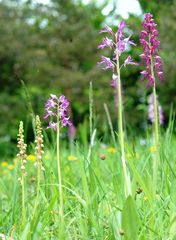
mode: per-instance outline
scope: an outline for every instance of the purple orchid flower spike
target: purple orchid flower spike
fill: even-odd
[[[45,113],[44,119],[49,119],[47,118],[52,117],[56,119],[56,122],[50,121],[48,126],[47,129],[50,128],[56,130],[57,130],[57,125],[58,117],[62,127],[69,126],[73,125],[72,124],[69,117],[67,117],[68,108],[69,106],[69,102],[64,95],[62,95],[58,98],[56,95],[52,94],[51,94],[49,99],[47,101],[45,105],[45,109],[46,115]]]
[[[112,29],[108,26],[105,26],[100,32],[100,34],[104,33],[108,33],[109,35],[109,37],[105,37],[102,39],[102,43],[98,45],[98,49],[101,49],[108,48],[112,50],[114,54],[115,58],[111,59],[107,57],[103,56],[101,56],[101,61],[97,62],[97,65],[101,66],[103,70],[105,70],[112,69],[113,73],[118,76],[118,74],[116,70],[117,62],[117,57],[115,56],[118,56],[118,60],[120,58],[121,54],[125,52],[127,48],[128,45],[136,46],[132,39],[131,41],[131,36],[124,37],[124,29],[128,27],[127,26],[125,22],[121,21],[119,24],[118,28],[116,33],[114,33]],[[139,65],[133,61],[132,60],[130,56],[125,60],[125,62],[121,64],[120,68],[123,67],[125,67],[127,65]],[[116,79],[111,82],[111,86],[116,87],[114,86],[118,84],[115,84]]]
[[[144,53],[140,55],[144,64],[146,68],[144,72],[143,70],[141,73],[143,77],[141,78],[149,80],[148,81],[148,87],[152,87],[154,84],[155,79],[154,78],[151,69],[152,68],[160,80],[163,80],[163,71],[161,58],[158,54],[158,51],[160,46],[160,42],[158,39],[158,32],[157,25],[154,20],[152,14],[148,13],[147,13],[143,22],[143,29],[140,34],[140,43],[142,44],[144,51]]]
[[[111,59],[107,57],[103,56],[101,57],[101,61],[97,63],[97,64],[101,66],[103,70],[106,70],[111,69],[113,73],[111,84],[113,88],[114,93],[115,105],[117,108],[118,121],[118,125],[119,143],[121,151],[121,157],[123,169],[124,179],[125,179],[124,190],[126,196],[131,195],[131,190],[130,175],[126,164],[124,142],[123,119],[123,108],[122,91],[122,87],[120,75],[121,68],[126,66],[127,65],[136,65],[138,64],[134,62],[130,56],[123,62],[121,64],[120,59],[121,55],[126,51],[128,45],[132,45],[135,46],[136,44],[131,40],[130,39],[131,36],[124,36],[124,29],[128,27],[127,26],[125,22],[121,21],[119,24],[118,28],[116,33],[113,32],[111,28],[107,26],[102,30],[101,29],[100,33],[108,33],[110,36],[110,38],[106,38],[108,37],[102,39],[102,43],[97,47],[100,49],[109,48],[111,49],[113,53],[112,54],[113,58]]]

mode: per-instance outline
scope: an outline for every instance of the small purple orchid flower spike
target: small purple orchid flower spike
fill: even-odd
[[[45,105],[45,109],[46,115],[45,113],[44,119],[47,119],[51,117],[56,118],[56,122],[50,121],[48,126],[47,129],[50,128],[56,130],[57,130],[57,123],[58,117],[62,127],[69,126],[73,125],[72,124],[69,117],[67,117],[68,108],[69,106],[69,102],[64,95],[62,95],[58,98],[56,95],[52,94],[50,94],[50,98],[47,101]]]

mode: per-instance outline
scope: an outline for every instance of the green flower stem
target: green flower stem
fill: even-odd
[[[41,164],[39,163],[39,159],[37,159],[37,192],[35,204],[34,211],[34,215],[35,213],[35,212],[39,203],[39,198],[40,186],[41,172]]]
[[[24,226],[26,222],[26,217],[25,202],[25,180],[23,174],[22,175],[21,181],[22,195],[22,226]]]
[[[90,139],[93,133],[93,91],[92,82],[90,82],[89,93],[89,120],[90,134]]]
[[[58,115],[57,122],[57,161],[58,173],[59,189],[59,234],[60,238],[58,239],[63,239],[64,229],[64,224],[63,207],[63,198],[62,183],[61,170],[60,153],[60,120]]]
[[[159,124],[158,113],[157,99],[156,90],[155,84],[154,82],[153,90],[154,106],[154,116],[155,120],[154,124],[155,134],[155,142],[156,148],[158,147],[159,139],[159,126],[158,122]]]
[[[116,57],[117,61],[117,72],[118,78],[116,84],[117,82],[117,88],[118,106],[118,126],[119,140],[121,151],[121,156],[123,171],[125,182],[125,193],[126,197],[130,195],[131,193],[131,185],[129,177],[127,170],[126,162],[125,157],[124,139],[123,122],[123,113],[122,100],[121,83],[120,73],[119,58],[118,53]]]
[[[38,161],[38,165],[37,176],[37,204],[39,201],[39,196],[40,186],[41,172],[41,165]]]
[[[151,70],[152,76],[154,80],[153,91],[153,95],[154,113],[154,143],[156,148],[155,159],[154,157],[153,168],[153,190],[154,198],[156,193],[157,179],[158,172],[159,158],[159,149],[158,151],[159,143],[159,127],[158,110],[157,101],[156,88],[154,72],[153,67],[153,60],[151,56]]]

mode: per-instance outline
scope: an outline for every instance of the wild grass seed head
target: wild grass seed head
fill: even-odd
[[[37,167],[44,171],[44,167],[42,165],[42,157],[44,153],[43,148],[44,148],[43,139],[42,128],[40,119],[38,115],[36,117],[36,135],[35,142],[36,144],[35,151],[37,159],[37,162],[35,164]]]
[[[24,139],[24,132],[23,123],[24,122],[20,121],[19,130],[19,132],[17,136],[18,136],[17,139],[17,145],[18,151],[17,158],[19,159],[21,167],[19,168],[21,168],[21,172],[24,177],[28,175],[27,174],[26,170],[25,165],[27,161],[26,159],[27,157],[26,152],[27,144],[25,144]],[[21,177],[19,177],[18,180],[21,181]]]

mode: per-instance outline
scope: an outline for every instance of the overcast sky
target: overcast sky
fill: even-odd
[[[138,0],[117,0],[118,8],[117,13],[121,15],[124,18],[128,18],[128,13],[140,14],[141,12],[140,6]],[[111,0],[109,0],[109,4],[107,6],[104,10],[103,13],[106,14],[110,11],[112,7]],[[49,0],[35,0],[35,2],[46,4],[47,4],[51,1]],[[86,4],[90,2],[92,0],[84,0],[82,1]],[[102,2],[102,0],[97,0],[97,2]]]

